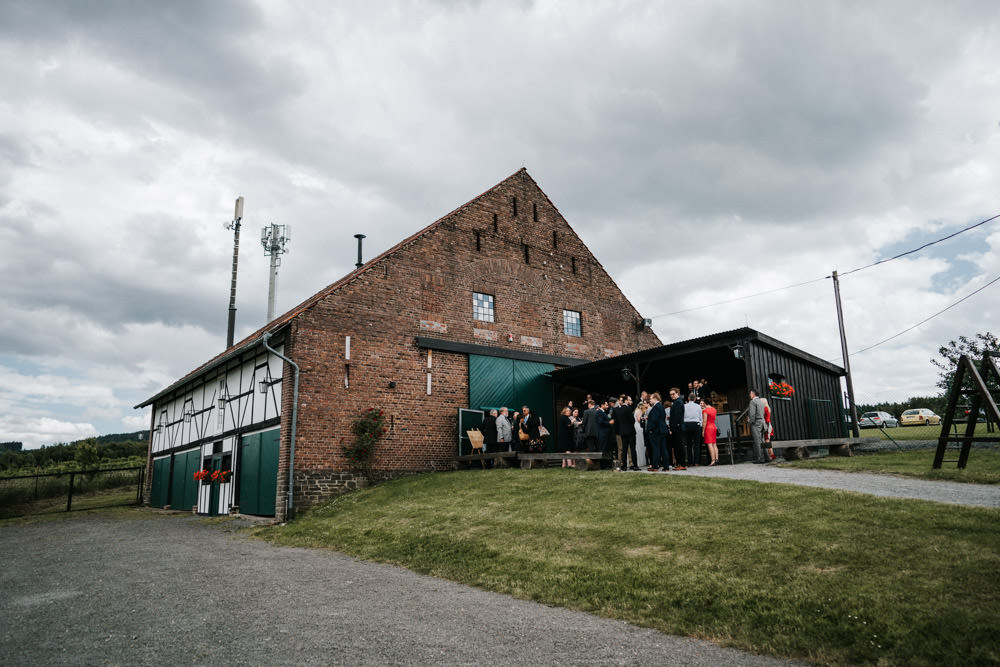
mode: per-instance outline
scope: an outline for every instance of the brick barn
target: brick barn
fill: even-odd
[[[350,423],[361,409],[372,407],[385,411],[390,429],[376,454],[375,471],[382,478],[450,468],[459,444],[459,410],[494,405],[531,405],[554,432],[554,399],[548,373],[561,368],[657,346],[661,343],[553,204],[523,168],[495,186],[340,279],[136,407],[152,407],[146,498],[151,505],[218,515],[238,506],[240,512],[286,519],[294,508],[305,508],[359,483],[341,452],[341,438],[348,438]],[[221,480],[194,480],[195,472],[232,471]]]

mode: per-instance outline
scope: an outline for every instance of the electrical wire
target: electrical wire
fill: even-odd
[[[703,305],[667,313],[651,316],[650,319],[656,319],[722,305],[799,287],[832,278],[832,274],[822,277],[764,291]],[[972,225],[908,251],[838,274],[840,278],[851,274],[916,253],[926,248],[954,237],[1000,218],[1000,213]]]
[[[916,328],[940,315],[989,287],[1000,280],[1000,274],[998,276],[978,289],[965,296],[943,309],[912,326],[896,334],[874,344],[853,352],[849,353],[850,357],[872,349],[880,345],[896,338]]]
[[[888,258],[882,259],[867,265],[850,270],[839,274],[840,278],[844,276],[885,263],[889,262],[920,251],[928,247],[952,238],[990,222],[1000,217],[1000,213],[946,236],[927,243],[919,247]]]

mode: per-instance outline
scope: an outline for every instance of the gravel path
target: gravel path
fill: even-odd
[[[723,648],[710,642],[672,636],[585,614],[528,602],[421,575],[396,567],[359,561],[334,552],[280,547],[234,534],[229,519],[219,523],[187,516],[137,510],[112,513],[92,513],[59,520],[0,527],[0,618],[0,665],[252,664],[257,665],[369,664],[516,665],[783,665],[791,663]]]
[[[904,498],[983,507],[1000,507],[1000,485],[982,485],[943,481],[931,481],[876,474],[782,467],[772,464],[760,465],[748,464],[694,467],[682,472],[662,473],[645,473],[662,475],[669,474],[727,478],[772,483],[783,483],[850,491],[885,497]]]

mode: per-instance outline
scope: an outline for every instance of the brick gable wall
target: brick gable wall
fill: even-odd
[[[417,336],[590,360],[660,345],[652,331],[635,329],[639,315],[533,180],[522,170],[385,256],[293,319],[288,354],[301,366],[300,395],[295,463],[296,477],[295,505],[302,508],[356,484],[340,451],[354,415],[370,406],[385,410],[392,429],[382,441],[375,462],[381,476],[448,468],[456,449],[457,409],[468,405],[468,356],[435,350],[428,370],[428,351],[416,347]],[[472,319],[472,292],[494,294],[495,322]],[[582,313],[582,337],[567,336],[563,331],[563,308]],[[290,402],[283,411],[283,461],[286,455]],[[349,362],[345,357],[345,336],[351,337]],[[432,374],[432,395],[426,393],[428,371]],[[349,363],[349,387],[344,386]]]

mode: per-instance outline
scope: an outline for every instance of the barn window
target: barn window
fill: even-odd
[[[566,335],[578,337],[582,336],[582,317],[580,312],[564,309],[563,312],[564,328],[564,332]]]
[[[489,322],[494,322],[494,296],[492,295],[474,292],[473,297],[473,309],[474,319]]]

